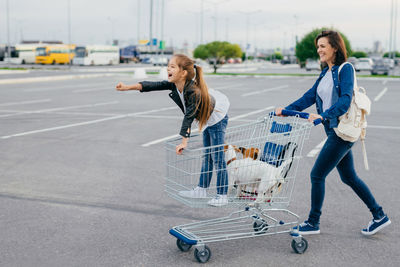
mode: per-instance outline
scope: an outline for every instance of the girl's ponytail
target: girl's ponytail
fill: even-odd
[[[195,75],[195,82],[196,86],[200,89],[200,102],[199,100],[196,106],[196,110],[199,110],[199,114],[198,118],[199,124],[199,129],[201,130],[208,120],[210,116],[212,111],[212,107],[211,100],[208,90],[208,88],[205,82],[202,69],[200,66],[194,65]]]
[[[198,112],[196,119],[198,120],[200,130],[205,126],[211,114],[213,109],[210,96],[208,90],[208,88],[204,79],[202,67],[194,65],[194,61],[185,55],[181,54],[175,54],[174,57],[179,67],[183,70],[187,70],[186,82],[194,82],[196,89],[195,94],[196,92],[196,100],[197,98],[195,113]]]

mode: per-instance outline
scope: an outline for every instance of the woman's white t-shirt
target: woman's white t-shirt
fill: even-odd
[[[319,97],[320,97],[323,103],[323,112],[324,112],[331,107],[332,103],[332,95],[333,87],[334,85],[331,71],[327,71],[323,78],[321,80],[317,88],[317,93]]]

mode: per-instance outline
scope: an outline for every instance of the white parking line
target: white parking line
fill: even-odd
[[[382,83],[382,85],[385,85],[386,84],[388,80],[384,80]]]
[[[269,107],[251,112],[241,115],[230,118],[229,121],[233,121],[238,120],[244,117],[259,113],[276,108],[273,106],[271,106]],[[169,136],[152,141],[149,142],[141,145],[141,146],[146,147],[163,142],[168,140],[171,139],[179,137],[181,135],[175,134],[170,136]],[[197,128],[193,130],[192,129],[192,134],[197,132],[200,130]]]
[[[312,150],[307,154],[307,157],[313,157],[317,155],[322,148],[325,143],[327,139],[326,137],[321,143],[320,143]]]
[[[215,88],[210,86],[211,89],[220,90],[230,89],[239,87],[243,87],[247,86],[243,84],[238,84],[236,82],[235,84],[219,87],[215,87]]]
[[[380,100],[381,97],[387,92],[388,88],[386,86],[374,99],[375,102]]]
[[[81,93],[97,91],[103,91],[107,90],[114,92],[115,90],[116,89],[112,86],[108,87],[102,88],[95,88],[83,89],[71,91],[74,93]]]
[[[17,137],[40,133],[52,131],[63,129],[80,126],[98,123],[111,120],[120,119],[128,117],[132,117],[138,115],[155,112],[168,110],[172,109],[176,109],[178,107],[167,107],[169,108],[164,108],[146,111],[140,112],[121,115],[94,120],[78,123],[66,125],[55,127],[36,130],[19,133],[14,134],[5,136],[0,136],[0,139],[8,139],[13,137]]]
[[[48,112],[67,110],[72,109],[86,108],[89,107],[95,107],[99,106],[115,104],[119,103],[119,101],[111,101],[113,102],[109,102],[92,104],[85,105],[73,106],[58,108],[46,109],[42,110],[30,111],[26,111],[6,110],[2,110],[2,112],[16,112],[13,114],[0,115],[0,118],[8,117],[26,114],[49,113]]]
[[[367,129],[368,128],[384,129],[393,130],[400,130],[400,127],[398,126],[388,126],[372,125],[368,125]]]
[[[282,85],[280,86],[279,86],[271,88],[261,90],[243,94],[241,96],[245,97],[253,95],[261,94],[267,92],[281,89],[289,87],[288,85]]]
[[[58,85],[56,86],[49,87],[33,88],[29,89],[25,89],[24,92],[35,92],[52,91],[68,89],[74,89],[84,87],[90,87],[92,88],[98,86],[103,86],[105,85],[104,81],[103,83],[96,83],[92,84],[88,83],[82,84],[71,84],[63,86]],[[110,85],[110,88],[113,88],[114,86],[115,85]]]
[[[49,102],[52,100],[50,99],[41,99],[37,100],[25,101],[17,102],[1,103],[0,106],[5,106],[20,105],[31,104],[40,103]]]

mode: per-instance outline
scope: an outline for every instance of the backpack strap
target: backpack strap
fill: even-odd
[[[360,138],[362,146],[363,157],[364,161],[364,166],[366,170],[369,170],[369,167],[367,155],[365,144],[365,141],[366,129],[364,128],[363,127]],[[344,62],[339,66],[338,73],[338,80],[339,78],[341,69],[343,68],[345,64],[349,64],[352,66],[354,75],[354,85],[353,90],[357,90],[358,92],[359,88],[357,84],[356,73],[356,72],[353,65],[352,64],[348,62]],[[366,115],[364,111],[362,111],[363,120],[365,119],[365,115]],[[365,90],[363,87],[362,89],[362,91],[363,89],[365,94]]]
[[[356,72],[353,65],[349,62],[345,62],[343,63],[339,66],[338,73],[338,79],[340,79],[340,72],[344,66],[345,64],[349,64],[353,69],[354,79],[354,87],[357,91],[358,89],[357,79],[356,76]]]

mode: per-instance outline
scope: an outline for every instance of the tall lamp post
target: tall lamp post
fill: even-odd
[[[249,29],[250,19],[250,15],[255,14],[261,12],[261,10],[256,10],[254,11],[246,12],[242,11],[239,11],[240,13],[245,14],[246,18],[246,42],[245,46],[246,56],[245,60],[247,63],[248,58],[249,40]]]
[[[9,65],[10,59],[10,35],[9,31],[10,33],[9,20],[9,0],[6,0],[6,4],[7,18],[7,61]]]
[[[71,50],[70,52],[71,46],[71,21],[70,0],[67,1],[68,6],[67,8],[68,24],[68,60],[69,68],[71,65],[71,61],[70,56]]]

